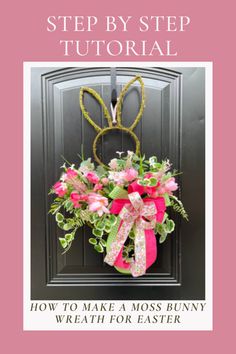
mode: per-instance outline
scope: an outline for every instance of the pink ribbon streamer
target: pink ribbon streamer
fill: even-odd
[[[107,263],[112,266],[115,265],[119,266],[121,260],[123,247],[131,229],[134,227],[135,234],[134,247],[135,259],[128,265],[130,268],[131,274],[135,277],[145,274],[148,265],[149,266],[156,260],[156,247],[155,250],[155,257],[149,251],[151,250],[146,250],[146,241],[149,240],[152,245],[152,250],[154,249],[152,241],[155,237],[153,230],[157,221],[161,222],[163,219],[165,208],[165,203],[164,198],[159,197],[154,199],[148,198],[142,199],[138,191],[128,194],[129,199],[120,199],[114,200],[110,211],[115,214],[119,214],[121,221],[118,233],[116,239],[112,242],[111,247],[104,260]],[[149,265],[150,262],[149,255],[153,262]]]

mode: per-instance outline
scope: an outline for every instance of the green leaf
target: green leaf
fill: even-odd
[[[59,238],[59,239],[61,246],[65,249],[66,248],[68,244],[67,240],[63,238]]]
[[[140,185],[144,186],[148,186],[149,184],[149,179],[145,178],[146,179],[140,180],[139,179],[137,183]]]
[[[159,239],[159,243],[162,243],[166,240],[167,234],[162,234]]]
[[[106,170],[104,169],[105,168],[99,165],[96,170],[97,175],[100,177],[100,178],[106,174]]]
[[[103,187],[103,192],[107,195],[109,195],[110,191],[109,188],[105,187],[104,189]]]
[[[107,226],[111,227],[112,226],[110,220],[108,219],[106,219],[104,220],[105,226]]]
[[[104,239],[100,239],[99,243],[104,247],[106,247],[106,241]]]
[[[88,158],[88,159],[81,162],[80,166],[82,167],[86,167],[90,170],[94,170],[94,165],[95,164],[91,163],[91,158]]]
[[[56,221],[59,222],[63,221],[64,217],[61,213],[58,212],[56,215]]]
[[[97,244],[97,240],[94,238],[89,238],[88,242],[93,245],[96,245]]]
[[[108,187],[110,192],[111,191],[113,190],[115,186],[113,182],[109,182]]]
[[[95,224],[96,229],[100,230],[101,231],[105,229],[105,222],[101,221],[97,221]]]
[[[103,236],[103,230],[93,229],[92,232],[94,236],[95,234],[95,236],[100,238],[101,237]]]
[[[160,169],[161,168],[161,164],[159,163],[155,163],[151,165],[152,169],[155,170],[155,171]]]
[[[78,218],[80,218],[81,209],[75,209],[74,211],[74,215]]]
[[[124,249],[122,254],[123,258],[127,259],[128,255],[128,252],[125,250]]]
[[[58,227],[64,230],[64,222],[59,222],[58,225]]]
[[[109,216],[109,220],[112,226],[114,226],[115,225],[117,221],[117,217],[115,215],[111,214]]]
[[[99,214],[94,213],[92,214],[91,215],[91,222],[94,223],[100,219],[101,218],[97,215]]]
[[[168,217],[168,215],[165,211],[164,216],[164,217],[162,221],[162,223],[163,225],[165,221]]]
[[[164,234],[162,233],[166,231],[165,230],[164,224],[158,223],[158,221],[155,227],[155,233],[157,233],[161,235]]]
[[[102,253],[104,252],[104,249],[102,245],[101,244],[100,242],[99,244],[95,245],[94,248],[97,252]]]
[[[129,244],[127,247],[127,251],[130,252],[133,250],[134,250],[134,244]]]
[[[73,228],[73,225],[69,223],[65,223],[67,224],[64,224],[63,228],[66,232],[67,231]]]
[[[168,232],[169,233],[173,232],[175,228],[175,224],[173,220],[169,219],[166,220],[166,225]]]
[[[135,234],[133,230],[131,230],[129,234],[129,238],[133,240],[135,238]]]
[[[171,178],[172,177],[172,173],[171,172],[167,172],[163,177],[164,182],[165,181]]]
[[[110,233],[111,229],[111,225],[106,225],[104,230],[105,230],[106,233]]]
[[[157,185],[157,179],[153,177],[152,176],[149,180],[149,186],[154,187]]]
[[[69,233],[71,234],[67,234],[66,233],[65,238],[68,243],[72,241],[74,238],[73,234]]]
[[[72,201],[68,200],[65,204],[65,209],[68,211],[72,209],[73,208],[73,204]]]
[[[61,202],[62,199],[57,197],[54,199],[54,201],[59,202]]]
[[[163,196],[164,196],[166,206],[170,206],[171,204],[169,196],[166,192]]]

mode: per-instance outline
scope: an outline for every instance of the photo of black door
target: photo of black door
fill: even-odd
[[[96,253],[88,242],[91,232],[89,228],[81,228],[70,251],[63,255],[58,239],[64,232],[57,228],[54,218],[48,212],[53,198],[47,192],[60,176],[61,172],[60,166],[64,163],[62,156],[72,163],[79,164],[82,146],[86,157],[93,157],[92,145],[96,132],[82,116],[79,103],[79,94],[81,86],[89,86],[99,93],[109,108],[111,100],[111,67],[49,67],[33,67],[31,71],[31,300],[45,300],[49,299],[96,300],[203,300],[205,296],[205,69],[200,67],[155,68],[129,67],[116,67],[116,84],[118,95],[124,85],[136,75],[141,75],[145,85],[146,102],[143,117],[135,129],[136,134],[140,140],[142,153],[147,157],[155,155],[161,160],[168,157],[174,168],[182,172],[178,177],[179,189],[178,193],[189,215],[189,222],[181,220],[177,214],[170,214],[176,224],[176,229],[163,244],[158,245],[158,256],[156,261],[143,277],[137,278],[121,274],[103,262],[103,255]],[[116,151],[135,150],[134,142],[124,133],[117,132],[105,135],[101,140],[98,153],[106,163],[116,155]],[[124,100],[122,116],[124,126],[130,126],[138,112],[140,104],[140,87],[136,82],[128,92]],[[105,126],[106,122],[99,104],[91,96],[85,95],[85,104],[94,120],[101,126]]]

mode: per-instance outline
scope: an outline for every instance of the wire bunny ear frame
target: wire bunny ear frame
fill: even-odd
[[[118,130],[123,131],[127,133],[132,137],[135,142],[136,146],[136,154],[140,154],[140,142],[137,136],[133,131],[133,130],[137,125],[141,118],[143,113],[145,103],[144,88],[144,84],[142,79],[140,76],[136,76],[125,85],[121,92],[117,102],[116,111],[116,122],[115,126],[113,121],[108,109],[100,95],[96,91],[91,88],[87,87],[82,87],[80,91],[80,105],[83,115],[87,120],[94,128],[98,133],[95,138],[93,142],[93,151],[94,157],[98,164],[105,166],[102,162],[97,155],[97,144],[102,135],[104,135],[110,131]],[[141,90],[141,103],[139,111],[132,125],[128,127],[123,126],[122,121],[122,111],[123,99],[129,88],[136,81],[140,82]],[[101,128],[96,124],[90,116],[89,112],[85,110],[84,101],[84,92],[91,94],[100,104],[103,109],[104,115],[108,122],[108,127]]]

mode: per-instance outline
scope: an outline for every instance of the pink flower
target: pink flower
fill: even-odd
[[[95,192],[101,190],[102,190],[103,186],[101,183],[98,183],[97,185],[96,183],[93,189]]]
[[[106,207],[108,206],[108,199],[104,197],[99,194],[95,193],[90,193],[88,196],[89,210],[93,212],[97,212],[99,216],[102,216],[104,212],[105,213],[109,213],[109,211]]]
[[[81,194],[80,196],[80,200],[83,201],[88,201],[88,195],[86,194]]]
[[[178,185],[175,181],[175,179],[176,178],[172,177],[165,182],[165,187],[167,192],[171,192],[176,190],[178,189]]]
[[[61,182],[58,182],[54,184],[53,189],[55,192],[59,197],[63,197],[67,192],[67,188],[65,183]]]
[[[71,179],[77,176],[78,174],[78,172],[70,168],[68,168],[66,172],[63,176],[64,181],[68,181],[66,180]]]
[[[170,178],[166,181],[164,183],[159,190],[159,194],[162,194],[167,193],[171,195],[173,191],[177,190],[178,189],[178,185],[175,181],[175,179],[176,178],[172,177]]]
[[[125,181],[130,182],[137,178],[138,174],[138,172],[133,168],[129,168],[125,170],[123,174],[123,177]]]
[[[85,174],[85,176],[88,180],[90,183],[97,184],[99,182],[99,178],[96,174],[95,172],[90,172],[92,171],[88,172]]]
[[[115,171],[110,171],[109,174],[109,178],[115,182],[118,184],[116,185],[122,185],[126,183],[126,182],[130,182],[137,178],[138,174],[138,173],[134,168],[130,168],[125,170],[117,172]]]
[[[80,208],[81,206],[80,201],[86,201],[88,200],[88,196],[85,194],[79,194],[75,191],[73,192],[72,192],[70,196],[70,200],[72,201],[75,208]]]
[[[109,179],[105,177],[101,179],[102,184],[106,186],[109,182]]]

